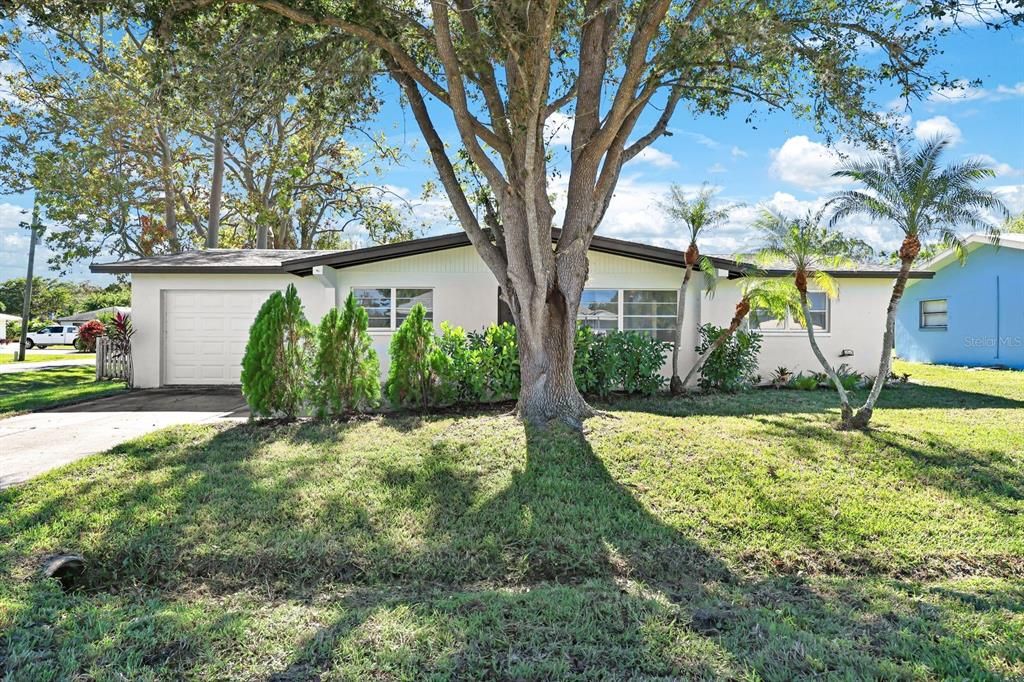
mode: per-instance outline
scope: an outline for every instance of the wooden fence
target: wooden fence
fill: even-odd
[[[131,385],[132,381],[132,367],[130,351],[124,354],[118,353],[116,348],[108,337],[98,337],[96,348],[96,380],[109,379],[122,380]]]

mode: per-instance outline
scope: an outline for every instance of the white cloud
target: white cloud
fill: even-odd
[[[1024,97],[1024,82],[1018,82],[1013,85],[998,84],[994,89],[986,89],[975,85],[971,85],[969,81],[961,79],[953,82],[951,86],[943,88],[933,88],[928,98],[928,102],[932,104],[956,104],[968,102],[976,102],[981,100],[992,101],[998,101],[1016,97]]]
[[[946,116],[937,116],[918,122],[915,126],[913,132],[916,139],[922,141],[937,137],[944,137],[949,138],[951,144],[956,144],[962,140],[962,134],[958,126]]]
[[[996,89],[996,93],[1003,95],[1014,96],[1024,96],[1024,82],[1019,82],[1012,86],[999,85]]]
[[[706,172],[710,174],[718,174],[725,173],[729,170],[722,163],[716,163],[706,169]]]
[[[670,154],[661,151],[652,147],[647,147],[640,152],[633,160],[660,168],[669,168],[678,167],[679,165]]]
[[[672,132],[684,135],[690,138],[695,142],[710,149],[718,149],[721,145],[718,141],[704,134],[700,133],[673,129]]]
[[[951,86],[933,88],[927,100],[934,103],[959,103],[979,100],[988,97],[989,93],[985,89],[971,85],[967,80],[955,80]]]
[[[850,155],[856,153],[856,149],[850,144],[841,144],[834,148],[812,141],[807,136],[801,135],[788,138],[780,148],[771,150],[772,161],[770,172],[779,179],[798,186],[806,190],[834,190],[844,185],[846,181],[832,176],[842,160],[842,154]]]
[[[545,121],[545,138],[550,145],[567,145],[571,144],[574,121],[574,117],[568,115],[558,111],[551,114]]]
[[[734,145],[731,149],[730,153],[733,158],[744,158],[748,156],[748,153],[743,149],[739,147]]]
[[[983,162],[994,170],[997,176],[1011,176],[1024,175],[1024,169],[1015,168],[1009,164],[1004,162],[1000,162],[990,155],[986,154],[973,155],[973,159]]]

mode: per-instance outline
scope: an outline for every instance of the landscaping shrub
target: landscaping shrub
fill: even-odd
[[[851,369],[848,364],[844,363],[835,371],[841,384],[845,390],[850,391],[854,390],[860,387],[863,381],[864,377],[861,373]]]
[[[376,407],[380,400],[379,361],[368,332],[368,314],[357,302],[351,293],[346,300],[343,311],[333,307],[324,317],[319,326],[317,334],[317,348],[313,365],[312,402],[319,417]]]
[[[584,394],[607,398],[615,388],[620,374],[620,360],[618,355],[614,353],[608,335],[595,333],[591,327],[578,324],[575,339],[574,374],[578,389]]]
[[[484,332],[470,335],[470,346],[478,350],[480,372],[485,379],[486,395],[490,400],[500,400],[517,398],[520,388],[520,369],[515,325],[507,323],[490,325]]]
[[[711,354],[701,370],[700,387],[706,389],[712,388],[731,392],[747,388],[756,381],[757,358],[761,347],[761,335],[743,330],[738,330]],[[721,334],[729,330],[708,323],[700,327],[700,343],[696,349],[698,354],[704,353]]]
[[[253,414],[258,417],[296,417],[303,407],[303,399],[307,386],[307,372],[313,337],[295,286],[290,284],[284,294],[275,291],[262,306],[251,328],[242,366],[241,382],[243,392]]]
[[[662,388],[666,380],[660,373],[671,345],[646,334],[630,331],[606,333],[607,343],[611,346],[609,353],[616,357],[618,365],[617,387],[628,394],[653,395]]]
[[[390,365],[386,389],[389,401],[395,405],[418,405],[425,410],[434,399],[436,376],[435,367],[439,362],[436,341],[432,325],[426,317],[426,309],[420,304],[416,304],[393,336],[389,347]]]
[[[808,374],[801,373],[794,377],[791,383],[793,387],[798,390],[811,391],[817,390],[820,385],[819,379],[814,373]]]
[[[102,321],[96,320],[92,320],[83,324],[79,327],[79,331],[74,343],[75,348],[80,351],[92,353],[96,351],[96,347],[97,339],[105,335],[106,329]]]
[[[431,364],[437,375],[438,384],[436,394],[436,401],[443,404],[475,404],[484,400],[487,388],[486,376],[481,366],[481,349],[471,342],[471,338],[462,327],[452,326],[447,322],[442,322],[441,327],[442,333],[437,339],[436,346]]]

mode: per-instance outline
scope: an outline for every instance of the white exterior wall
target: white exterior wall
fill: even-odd
[[[163,325],[164,316],[163,305],[163,291],[204,289],[233,291],[256,290],[284,290],[290,283],[294,283],[305,306],[307,317],[313,321],[318,321],[334,302],[334,291],[326,288],[316,277],[299,277],[281,274],[136,274],[132,275],[132,319],[136,332],[132,340],[135,387],[152,388],[163,384],[163,361],[162,346],[164,338]]]
[[[163,384],[163,292],[174,290],[283,290],[290,283],[296,284],[310,322],[317,323],[332,305],[340,305],[353,287],[433,288],[434,321],[437,328],[443,320],[470,330],[480,330],[498,319],[498,284],[471,246],[338,269],[325,267],[320,274],[304,277],[282,274],[134,274],[132,280],[133,321],[137,330],[133,343],[136,387],[149,388]],[[892,281],[884,279],[839,279],[840,296],[832,302],[830,333],[817,335],[826,357],[837,365],[844,361],[859,372],[876,372],[884,315]],[[588,288],[678,290],[683,269],[620,256],[591,252]],[[684,374],[696,359],[697,327],[706,321],[721,326],[727,325],[740,295],[739,281],[720,279],[714,298],[703,296],[701,273],[696,273],[689,288],[679,369]],[[804,332],[765,333],[760,358],[760,371],[765,380],[778,365],[796,371],[818,371]],[[388,348],[393,330],[371,331],[384,373],[388,369]],[[854,357],[838,358],[842,349],[854,350]],[[662,373],[670,375],[670,362]]]
[[[439,330],[441,321],[445,321],[468,330],[479,330],[496,321],[498,312],[498,283],[472,246],[458,248],[360,265],[337,270],[336,304],[341,306],[352,288],[433,288],[433,316],[435,328]],[[370,333],[380,360],[382,374],[386,374],[389,364],[388,348],[394,331],[370,329]]]
[[[887,307],[893,280],[878,278],[836,278],[839,289],[838,297],[831,301],[829,332],[816,332],[815,337],[826,359],[836,367],[845,362],[854,370],[874,376],[877,372]],[[812,353],[805,330],[776,332],[764,331],[758,371],[766,382],[774,370],[780,366],[785,367],[796,373],[821,371],[821,367]],[[720,326],[728,325],[733,316],[736,303],[740,300],[742,280],[720,279],[714,297],[704,301],[704,321]],[[853,357],[839,357],[844,348],[854,351]]]

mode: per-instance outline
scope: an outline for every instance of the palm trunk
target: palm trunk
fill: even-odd
[[[841,407],[841,416],[844,424],[849,421],[852,415],[852,410],[849,403],[848,395],[839,378],[837,373],[827,360],[817,344],[812,323],[811,323],[806,291],[800,291],[800,302],[809,342],[814,354],[836,389],[840,399]]]
[[[895,282],[887,310],[886,323],[883,339],[883,344],[878,373],[866,401],[851,418],[844,422],[845,428],[862,429],[867,427],[873,414],[873,411],[881,392],[887,381],[891,368],[891,357],[894,346],[895,320],[899,304],[905,290],[912,264],[920,249],[920,243],[916,237],[908,235],[900,249],[901,267]]]
[[[206,244],[207,248],[217,248],[219,244],[219,225],[223,192],[224,166],[224,137],[222,132],[218,129],[215,133],[213,151],[213,164],[209,205],[209,211]]]
[[[750,301],[745,297],[737,304],[734,316],[731,321],[729,326],[698,359],[688,373],[683,381],[683,386],[688,385],[695,375],[700,371],[711,355],[719,348],[735,333],[750,310]]]
[[[670,383],[670,390],[673,395],[680,395],[684,390],[685,384],[680,379],[678,369],[678,357],[682,343],[683,326],[687,291],[693,268],[693,264],[688,257],[681,285],[679,289],[673,341],[672,360],[672,375]]]

